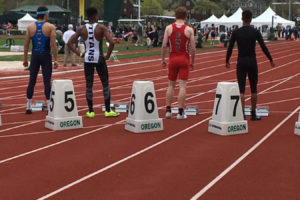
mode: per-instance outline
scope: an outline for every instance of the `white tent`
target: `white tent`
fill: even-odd
[[[33,18],[30,14],[27,13],[25,16],[18,20],[18,30],[27,30],[27,27],[32,23],[36,21],[37,21],[37,20]]]
[[[228,18],[224,13],[223,16],[222,15],[219,19],[219,21],[223,21],[228,19]],[[219,23],[219,22],[218,21],[218,23]]]
[[[242,26],[242,13],[243,11],[240,7],[235,13],[226,19],[225,17],[221,20],[219,20],[218,25],[224,25],[229,27],[230,26],[236,25],[241,26]]]
[[[201,27],[208,26],[212,26],[210,25],[215,24],[220,20],[213,14],[212,16],[207,19],[200,22],[201,23]]]
[[[272,25],[272,17],[273,19],[273,25],[275,27],[280,24],[281,25],[285,27],[288,26],[295,26],[295,22],[287,20],[278,15],[269,7],[269,8],[265,10],[265,12],[260,15],[254,19],[253,19],[251,24],[255,26],[256,27],[260,27],[266,25],[269,27],[271,27]]]

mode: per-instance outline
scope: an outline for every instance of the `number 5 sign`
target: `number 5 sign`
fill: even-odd
[[[212,120],[209,121],[208,131],[214,133],[222,135],[232,135],[244,133],[248,132],[247,120],[244,120],[242,109],[238,84],[233,82],[219,82],[217,88],[214,104]]]
[[[72,80],[54,80],[52,86],[51,94],[50,99],[50,109],[46,118],[46,122],[45,127],[54,130],[64,130],[69,129],[82,128],[82,117],[78,115],[78,110],[77,110],[75,94],[73,85]]]
[[[154,89],[154,85],[152,81],[134,81],[132,89],[132,92],[130,100],[129,111],[128,117],[126,118],[125,129],[136,133],[147,132],[158,131],[163,130],[163,126],[162,119],[158,117],[158,112],[155,93]]]

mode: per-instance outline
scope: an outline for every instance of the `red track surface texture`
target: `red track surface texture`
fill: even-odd
[[[95,76],[94,95],[96,117],[92,119],[83,118],[84,128],[79,130],[59,131],[54,132],[45,128],[45,120],[46,112],[36,112],[31,115],[25,115],[26,91],[28,79],[27,72],[0,72],[0,101],[3,105],[0,109],[3,124],[0,128],[0,199],[6,200],[11,199],[122,199],[139,200],[200,199],[215,200],[224,199],[265,200],[300,199],[299,187],[300,183],[300,137],[294,134],[294,127],[299,115],[300,103],[300,42],[270,42],[268,46],[276,64],[276,68],[271,68],[269,62],[260,49],[257,49],[257,58],[259,65],[259,105],[270,106],[270,116],[256,122],[248,121],[249,134],[224,137],[208,133],[208,121],[211,116],[217,82],[224,81],[235,81],[235,63],[237,54],[236,50],[231,60],[232,69],[225,69],[225,50],[220,49],[197,52],[195,70],[191,72],[188,88],[187,105],[199,105],[200,115],[190,116],[188,120],[164,119],[164,131],[144,134],[135,134],[124,130],[124,120],[128,114],[121,114],[119,118],[105,119],[101,107],[103,102],[101,82]],[[160,117],[164,117],[165,95],[167,84],[166,70],[161,68],[159,56],[127,62],[111,63],[109,69],[112,100],[117,101],[129,102],[133,80],[154,80]],[[53,79],[73,79],[79,113],[83,117],[87,110],[85,98],[85,83],[82,68],[62,68],[54,71]],[[35,89],[34,100],[44,100],[42,77],[39,77]],[[248,86],[246,92],[250,94]]]

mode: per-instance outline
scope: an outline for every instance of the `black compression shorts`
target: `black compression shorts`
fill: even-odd
[[[240,93],[244,94],[245,92],[246,79],[247,75],[250,83],[251,93],[257,93],[258,73],[257,62],[255,57],[240,57],[238,58],[237,67],[237,78],[239,86],[240,92]]]

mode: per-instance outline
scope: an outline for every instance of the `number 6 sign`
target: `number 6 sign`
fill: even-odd
[[[214,133],[222,135],[232,135],[244,133],[248,132],[247,120],[244,120],[241,103],[240,96],[239,88],[237,83],[229,82],[219,82],[217,88],[214,104],[212,120],[209,121],[209,126],[208,131]]]
[[[136,133],[158,131],[163,130],[163,126],[162,119],[158,117],[158,112],[155,93],[154,89],[154,85],[152,81],[134,81],[132,89],[132,92],[130,100],[128,117],[126,118],[125,129]]]

